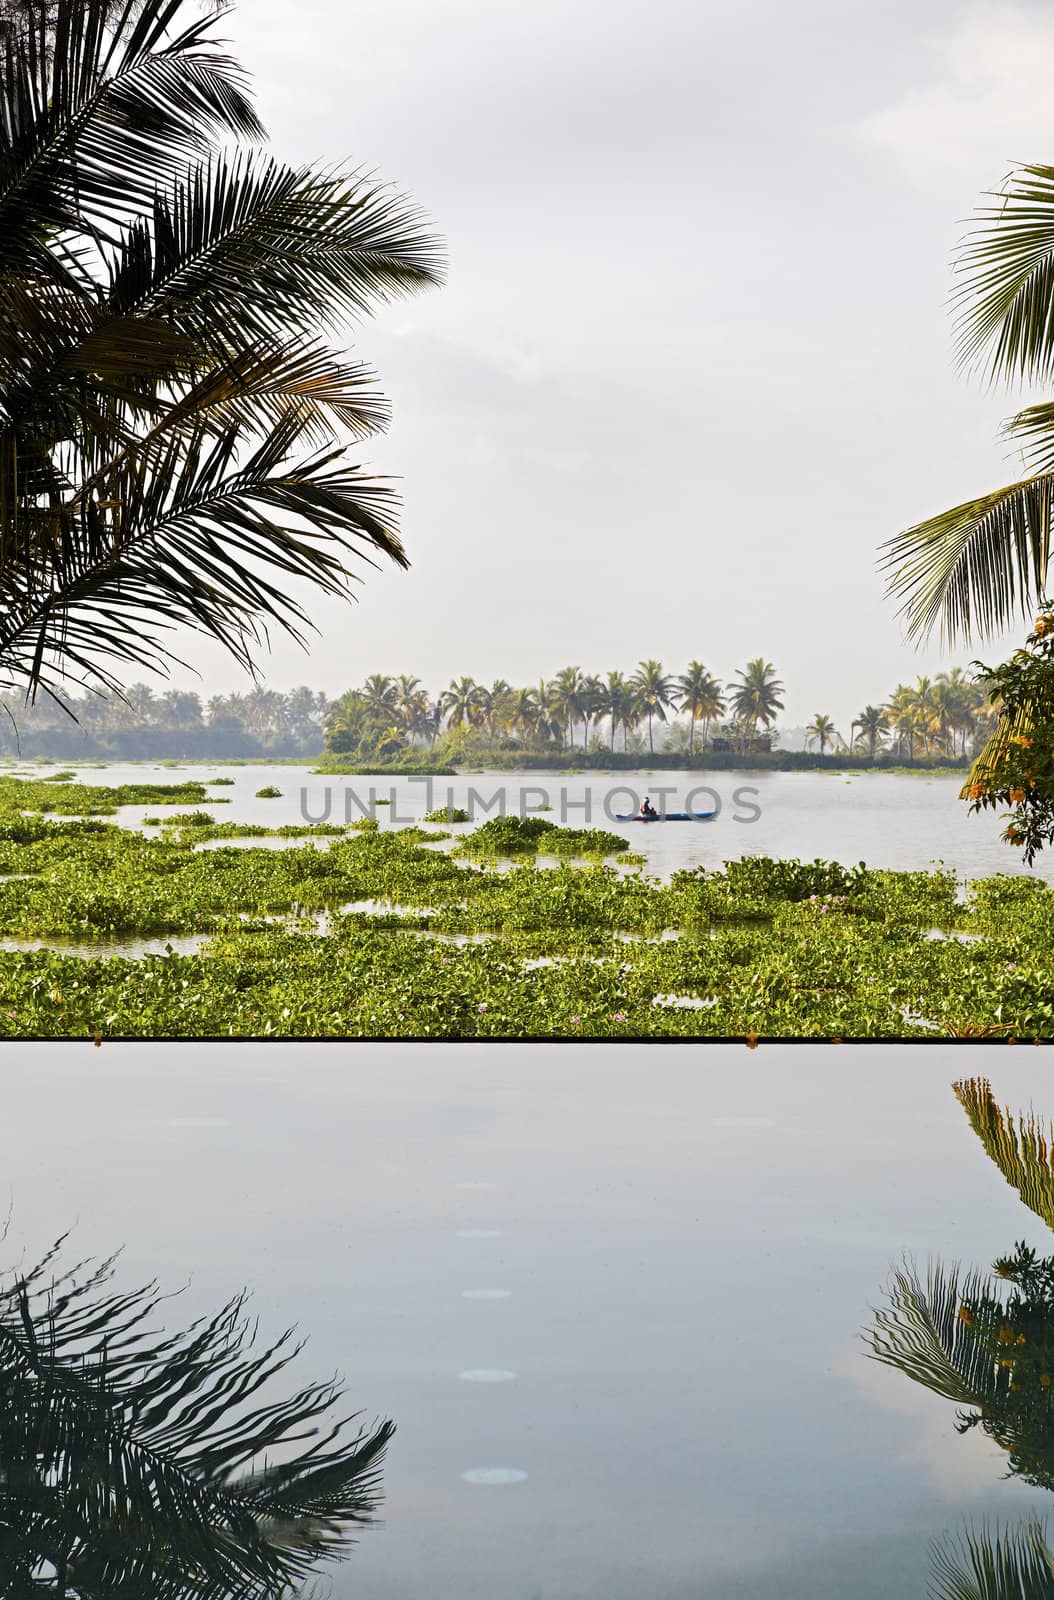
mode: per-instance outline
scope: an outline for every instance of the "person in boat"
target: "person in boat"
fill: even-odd
[[[639,810],[638,815],[642,820],[649,820],[654,818],[658,815],[655,809],[652,805],[649,798],[645,796],[641,803]]]

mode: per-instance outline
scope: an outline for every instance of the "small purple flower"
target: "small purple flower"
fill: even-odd
[[[627,1019],[626,1015],[620,1011],[613,1014],[613,1020],[617,1022],[625,1022]]]
[[[578,1015],[570,1017],[570,1022],[573,1024],[580,1024],[582,1019]]]

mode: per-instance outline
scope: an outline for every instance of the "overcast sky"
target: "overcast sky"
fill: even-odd
[[[1054,13],[1049,5],[892,0],[870,7],[825,0],[248,0],[221,28],[251,71],[278,156],[365,164],[413,196],[447,240],[449,286],[388,308],[352,336],[394,404],[394,426],[367,458],[400,477],[411,571],[370,573],[355,606],[313,603],[321,635],[308,655],[279,640],[263,672],[273,688],[307,681],[334,694],[373,671],[414,673],[435,689],[461,674],[529,683],[570,663],[597,672],[658,656],[672,672],[699,658],[725,681],[751,656],[772,659],[788,687],[784,726],[829,712],[843,731],[861,705],[951,661],[906,645],[876,566],[876,546],[903,527],[1015,475],[997,427],[1014,403],[964,380],[954,368],[948,305],[951,251],[980,195],[1019,161],[1054,160]],[[205,693],[248,685],[218,652],[192,644]]]

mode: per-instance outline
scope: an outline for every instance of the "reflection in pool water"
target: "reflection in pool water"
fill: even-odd
[[[1021,1241],[994,1262],[991,1273],[931,1259],[924,1280],[911,1262],[894,1273],[886,1307],[878,1311],[869,1341],[873,1357],[958,1407],[955,1426],[960,1435],[979,1429],[1006,1455],[1007,1475],[1040,1490],[1054,1491],[1054,1258]],[[935,1593],[954,1600],[1048,1600],[1054,1592],[1054,1548],[1047,1543],[1042,1524],[1031,1518],[999,1531],[967,1525],[961,1536],[938,1545],[934,1558]],[[1016,1117],[996,1103],[987,1079],[977,1078],[955,1083],[955,1093],[989,1156],[1028,1207],[1054,1232],[1054,1131],[1044,1130],[1033,1114]]]
[[[997,1103],[1054,1109],[1044,1051],[935,1043],[924,1052],[884,1047],[694,1047],[185,1045],[5,1046],[0,1174],[14,1214],[5,1258],[25,1239],[28,1260],[75,1217],[74,1260],[126,1240],[118,1285],[153,1278],[184,1292],[147,1319],[171,1330],[214,1314],[233,1282],[251,1282],[263,1330],[303,1325],[315,1373],[350,1368],[351,1401],[399,1424],[384,1461],[384,1512],[317,1592],[318,1600],[820,1600],[925,1600],[937,1581],[928,1547],[951,1530],[950,1560],[963,1561],[962,1536],[1042,1518],[1051,1494],[1022,1475],[1005,1478],[1008,1456],[980,1424],[957,1436],[954,1412],[968,1408],[869,1358],[860,1336],[892,1263],[911,1257],[990,1263],[1023,1238],[1040,1260],[1051,1253],[1041,1208],[1042,1165],[977,1094],[973,1112],[1003,1170],[986,1160],[950,1086],[969,1068],[986,1071]]]
[[[309,1384],[276,1398],[274,1385],[300,1351],[289,1331],[261,1348],[241,1294],[174,1335],[154,1325],[165,1301],[153,1285],[131,1292],[113,1287],[114,1263],[62,1265],[62,1240],[34,1268],[17,1267],[0,1286],[0,1591],[9,1600],[53,1594],[72,1600],[274,1600],[294,1594],[322,1565],[346,1554],[354,1530],[368,1522],[379,1498],[381,1463],[394,1426],[388,1422],[357,1431],[335,1414],[343,1393],[336,1381]]]

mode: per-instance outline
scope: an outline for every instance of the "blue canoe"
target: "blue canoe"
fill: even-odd
[[[650,822],[673,821],[710,821],[717,815],[716,810],[703,813],[668,812],[663,815],[657,814],[653,816],[642,817],[638,814],[616,815],[614,820],[621,822]]]

